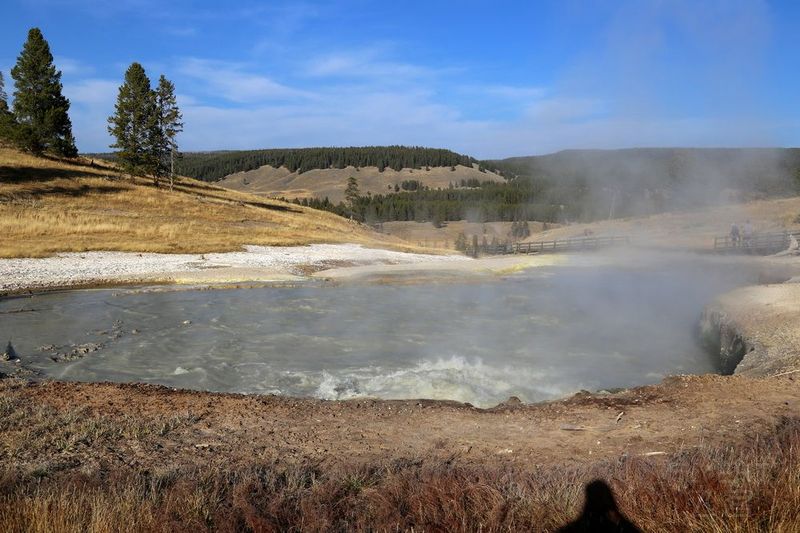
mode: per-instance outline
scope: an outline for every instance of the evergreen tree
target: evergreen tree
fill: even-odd
[[[359,199],[360,193],[357,180],[354,176],[350,176],[347,181],[347,185],[345,191],[345,199],[348,206],[351,212],[351,219],[354,213],[356,205]]]
[[[466,251],[467,245],[467,240],[465,235],[462,231],[457,235],[454,246],[456,250],[461,251]]]
[[[4,79],[2,72],[0,72],[0,139],[11,139],[14,131],[14,119],[9,109],[7,101],[7,93],[5,92]]]
[[[176,138],[177,134],[183,131],[182,115],[177,104],[174,84],[161,74],[158,86],[155,91],[155,96],[157,119],[157,135],[153,145],[156,150],[158,164],[157,175],[169,174],[170,190],[174,185],[174,163],[178,150]]]
[[[7,94],[5,90],[5,86],[4,77],[2,71],[0,71],[0,113],[7,112],[9,111],[7,100]]]
[[[19,125],[17,129],[17,141],[22,148],[37,153],[48,150],[62,156],[73,157],[77,155],[77,150],[68,113],[70,105],[69,100],[62,95],[61,72],[56,70],[49,45],[38,28],[32,28],[14,67],[10,71],[15,83],[13,111]]]
[[[110,146],[117,149],[116,156],[123,169],[131,175],[143,176],[149,174],[155,175],[157,185],[158,152],[154,145],[160,136],[157,117],[155,92],[151,90],[150,81],[141,64],[133,62],[125,73],[124,83],[120,86],[115,107],[115,114],[108,119],[108,131],[117,141]]]

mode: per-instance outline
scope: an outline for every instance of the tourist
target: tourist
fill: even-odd
[[[734,247],[738,246],[740,238],[740,231],[738,226],[736,222],[733,222],[731,226],[730,233],[731,242]]]
[[[754,228],[749,219],[745,223],[743,227],[742,236],[743,245],[748,247],[752,245],[752,240],[754,232]]]

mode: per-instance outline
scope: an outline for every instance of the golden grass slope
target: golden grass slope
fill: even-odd
[[[346,242],[370,245],[399,245],[399,241],[373,233],[363,226],[329,213],[292,205],[222,188],[187,178],[178,179],[174,191],[154,187],[151,180],[126,178],[111,164],[85,159],[65,160],[37,157],[0,146],[0,257],[37,257],[51,255],[58,252],[104,250],[175,253],[204,253],[236,250],[245,244],[268,245],[300,245],[324,242]]]
[[[457,184],[463,179],[477,179],[481,181],[505,181],[502,177],[491,172],[480,172],[477,167],[470,168],[458,165],[454,171],[449,167],[430,167],[430,169],[403,169],[398,171],[388,168],[381,172],[375,167],[362,167],[358,169],[352,166],[341,169],[314,169],[300,174],[291,172],[284,167],[278,168],[263,166],[255,170],[231,174],[217,184],[225,187],[270,197],[279,198],[284,197],[289,199],[314,197],[321,198],[328,197],[334,204],[343,201],[347,180],[350,176],[357,178],[361,193],[385,194],[404,181],[417,180],[431,188],[447,188],[451,182]]]

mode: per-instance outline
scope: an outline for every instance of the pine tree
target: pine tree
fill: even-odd
[[[19,125],[17,139],[21,147],[36,153],[49,150],[61,156],[72,157],[77,156],[77,150],[68,113],[70,105],[69,100],[62,95],[61,72],[56,70],[49,45],[38,28],[32,28],[14,67],[10,73],[15,82],[13,112]]]
[[[350,176],[347,181],[347,185],[345,191],[345,198],[349,208],[350,208],[351,212],[354,210],[355,206],[358,201],[360,194],[358,183],[356,177]]]
[[[7,94],[5,90],[5,85],[3,73],[0,70],[0,113],[8,112],[9,110],[7,100]]]
[[[159,137],[155,92],[150,89],[150,81],[141,64],[133,62],[125,73],[124,83],[119,89],[114,115],[108,118],[108,131],[117,141],[109,147],[117,149],[116,155],[119,162],[125,171],[134,176],[154,175],[157,181],[158,153],[153,144]]]
[[[161,74],[155,93],[155,101],[157,117],[157,136],[153,144],[156,150],[158,164],[157,175],[169,174],[170,190],[174,185],[174,161],[178,152],[176,138],[177,134],[183,131],[182,115],[177,104],[174,84]]]
[[[9,110],[7,99],[7,93],[5,92],[4,79],[2,72],[0,72],[0,139],[12,139],[15,125],[13,116]]]

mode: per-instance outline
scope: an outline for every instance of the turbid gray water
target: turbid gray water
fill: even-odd
[[[52,378],[87,381],[136,381],[203,390],[309,396],[330,399],[361,397],[452,399],[487,407],[515,395],[526,401],[549,399],[583,389],[594,390],[657,382],[668,374],[715,372],[715,363],[696,343],[693,330],[702,309],[716,294],[742,283],[747,274],[695,259],[659,259],[627,266],[600,262],[541,268],[488,281],[458,283],[307,285],[301,287],[217,290],[97,290],[62,292],[0,301],[0,340],[11,338],[24,365]]]

